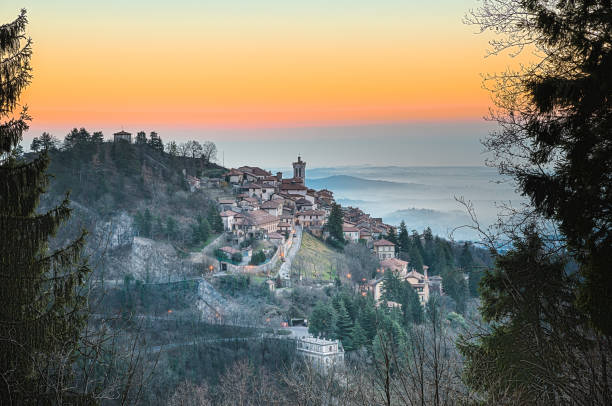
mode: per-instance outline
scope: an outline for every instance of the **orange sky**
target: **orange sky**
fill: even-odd
[[[441,1],[429,6],[419,2],[343,0],[332,6],[323,1],[299,2],[262,0],[258,7],[244,0],[230,0],[203,5],[189,0],[164,1],[105,2],[49,1],[24,1],[30,16],[29,32],[35,41],[33,63],[35,78],[23,97],[35,119],[35,127],[129,127],[133,126],[190,128],[294,126],[376,122],[478,120],[485,114],[490,103],[488,94],[481,89],[480,73],[502,70],[508,62],[508,58],[484,59],[487,37],[474,35],[475,28],[462,25],[461,18],[468,9],[478,5],[475,1]],[[4,4],[0,6],[0,17],[4,22],[14,18],[20,5]]]

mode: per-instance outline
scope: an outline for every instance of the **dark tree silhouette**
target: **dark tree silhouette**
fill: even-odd
[[[27,130],[29,118],[25,106],[15,118],[14,112],[19,106],[20,95],[30,81],[31,40],[25,33],[27,22],[26,11],[22,10],[20,16],[13,22],[0,26],[0,118],[7,120],[0,125],[0,255],[0,376],[0,398],[12,404],[35,403],[70,403],[84,398],[69,391],[72,367],[80,334],[86,320],[82,310],[83,298],[74,292],[82,284],[89,269],[83,264],[77,265],[85,240],[84,232],[70,245],[56,251],[48,251],[47,246],[48,239],[71,214],[67,197],[60,205],[45,213],[36,213],[39,198],[47,186],[48,178],[45,172],[49,162],[45,152],[29,163],[16,158],[13,153],[21,141],[23,132]]]

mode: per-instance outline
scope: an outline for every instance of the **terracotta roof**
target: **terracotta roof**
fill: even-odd
[[[241,186],[242,189],[260,189],[263,187],[259,185],[254,183],[248,183]]]
[[[245,214],[245,216],[249,225],[256,226],[273,222],[278,221],[278,217],[270,214],[265,211],[261,210],[255,210]]]
[[[278,233],[274,232],[268,235],[269,239],[284,239],[284,236]]]
[[[299,184],[293,184],[289,183],[291,184],[282,184],[280,188],[282,192],[282,190],[307,190],[307,187],[303,185]]]
[[[390,258],[382,261],[381,260],[381,265],[384,269],[399,270],[403,270],[407,268],[408,262],[395,258]]]
[[[358,232],[361,231],[357,228],[353,226],[349,225],[343,225],[342,229],[344,233],[345,232]]]
[[[282,203],[281,201],[277,200],[270,200],[261,204],[260,207],[263,209],[275,209],[279,207]]]
[[[281,228],[291,228],[291,225],[289,223],[283,222],[279,222],[278,226],[276,227]]]
[[[230,217],[239,214],[231,210],[227,210],[220,213],[220,216],[223,217]]]
[[[243,172],[232,168],[227,174],[227,176],[230,176],[235,175],[239,176],[243,175]]]
[[[382,239],[374,241],[373,245],[376,246],[395,246],[395,244],[389,241],[384,239]]]
[[[243,166],[243,167],[238,168],[238,170],[255,175],[256,176],[260,176],[264,177],[267,176],[271,176],[271,173],[262,169],[258,167]]]

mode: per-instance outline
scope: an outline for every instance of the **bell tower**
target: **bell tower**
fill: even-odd
[[[301,156],[298,156],[298,160],[292,164],[293,166],[294,172],[293,176],[294,180],[298,181],[303,185],[305,182],[305,172],[306,162],[305,162],[301,160]]]

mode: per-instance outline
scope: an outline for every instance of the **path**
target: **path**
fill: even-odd
[[[302,235],[302,226],[296,226],[296,234],[293,238],[293,242],[288,254],[285,258],[285,262],[281,266],[279,273],[280,278],[286,280],[290,279],[290,273],[292,261],[299,250],[301,245]]]

